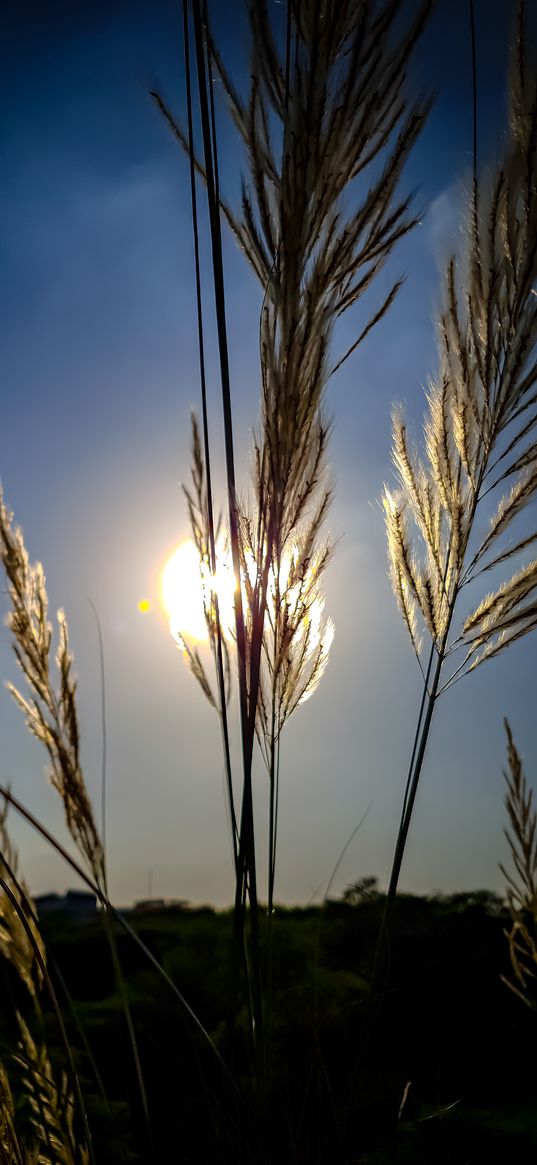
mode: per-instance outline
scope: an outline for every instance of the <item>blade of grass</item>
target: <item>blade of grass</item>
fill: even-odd
[[[126,985],[114,931],[110,924],[109,913],[106,909],[104,916],[104,923],[111,956],[115,980],[119,993],[131,1049],[144,1120],[149,1154],[151,1161],[155,1160],[153,1137],[147,1093],[137,1039],[127,993]],[[101,623],[97,609],[92,599],[87,597],[94,615],[98,635],[101,687],[101,724],[102,746],[101,795],[101,840],[103,856],[102,866],[105,895],[108,900],[108,879],[106,838],[107,748],[106,693],[106,682],[103,635]]]
[[[0,796],[4,797],[20,816],[24,818],[47,842],[95,895],[103,907],[108,910],[114,919],[144,954],[159,976],[167,985],[191,1019],[194,1025],[211,1048],[233,1089],[239,1094],[238,1087],[225,1062],[208,1032],[193,1010],[180,990],[157,959],[125,917],[107,898],[103,891],[82,866],[38,819],[5,786],[0,786]]]
[[[263,1012],[258,923],[258,910],[252,784],[252,748],[249,727],[252,692],[248,690],[246,637],[241,585],[241,555],[235,475],[233,429],[226,318],[226,308],[219,207],[216,189],[215,168],[207,92],[205,48],[203,38],[202,15],[199,0],[193,0],[195,48],[211,237],[214,288],[223,408],[229,523],[232,560],[235,579],[235,614],[243,770],[243,790],[239,832],[238,865],[236,883],[232,953],[231,991],[233,999],[244,944],[245,922],[243,906],[243,886],[247,885],[250,908],[252,975],[251,991],[254,1023],[252,1032],[259,1078],[263,1071]],[[235,1011],[232,1003],[230,1013]]]
[[[212,477],[208,420],[203,319],[199,246],[199,237],[194,152],[188,7],[185,0],[183,4],[183,29],[187,108],[188,142],[193,240],[194,248],[198,346],[205,466],[206,472],[207,514],[212,575],[217,574]],[[217,593],[214,597],[216,625],[216,665],[227,792],[231,822],[233,853],[235,869],[238,861],[238,831],[233,788],[222,642],[222,632]]]
[[[0,859],[11,881],[20,897],[20,903],[6,879],[0,874],[0,887],[5,894],[16,913],[31,945],[52,1005],[69,1067],[84,1131],[89,1157],[92,1165],[96,1165],[89,1123],[72,1050],[55,990],[49,975],[47,966],[26,915],[33,914],[23,889],[6,859],[0,853]],[[21,902],[25,903],[25,910],[22,909]],[[76,1156],[76,1146],[73,1147]]]

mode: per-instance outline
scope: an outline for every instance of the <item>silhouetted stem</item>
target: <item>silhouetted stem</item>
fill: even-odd
[[[199,360],[207,502],[207,516],[211,570],[214,578],[216,572],[216,553],[212,488],[212,476],[208,421],[201,284],[198,222],[194,154],[188,8],[186,0],[183,4],[183,21],[188,133],[192,223],[193,231]],[[237,869],[238,849],[238,833],[233,789],[222,644],[222,634],[218,598],[214,593],[216,632],[215,661],[216,666],[227,791],[231,821],[234,864]]]
[[[150,1116],[147,1095],[136,1035],[134,1027],[118,950],[116,937],[111,920],[111,912],[108,907],[105,911],[105,927],[111,954],[115,978],[120,996],[131,1047],[146,1129],[151,1160],[154,1160],[154,1150]]]
[[[96,1165],[94,1154],[90,1129],[83,1097],[71,1048],[56,994],[40,949],[25,912],[7,881],[0,874],[0,887],[7,897],[16,913],[30,943],[50,998],[57,1022],[68,1063],[84,1128],[84,1132],[90,1160],[92,1165]],[[8,862],[4,856],[0,855],[1,860],[10,880],[17,889],[22,902],[27,902],[25,894]],[[31,909],[27,903],[27,909],[31,916]]]
[[[428,695],[418,748],[416,754],[412,777],[404,810],[395,850],[385,906],[385,913],[389,911],[396,895],[406,843],[424,760],[438,689],[443,662],[443,654],[438,656],[433,678],[431,690]]]
[[[252,1033],[257,1056],[258,1071],[262,1073],[263,1017],[261,972],[259,949],[258,909],[252,786],[252,764],[253,738],[251,728],[252,714],[255,722],[256,689],[253,684],[248,691],[246,637],[241,586],[241,563],[237,501],[236,494],[231,401],[219,204],[216,183],[208,99],[201,10],[199,0],[192,2],[201,119],[211,237],[216,316],[221,377],[230,537],[233,568],[236,583],[235,598],[235,612],[243,768],[243,790],[236,883],[232,954],[232,963],[238,964],[244,941],[245,921],[243,888],[247,881],[250,910],[252,977],[251,985],[254,1023]],[[232,993],[237,974],[232,966]]]
[[[113,928],[109,924],[109,916],[106,910],[105,917],[105,928],[110,949],[116,983],[119,991],[130,1043],[145,1122],[151,1159],[154,1160],[151,1126],[146,1090],[136,1037],[126,990],[125,983]],[[104,655],[104,645],[101,624],[97,609],[92,599],[88,598],[97,624],[100,664],[101,686],[102,761],[101,786],[102,874],[104,894],[108,898],[106,830],[107,741],[106,718],[106,679]]]
[[[211,1048],[233,1088],[238,1093],[237,1086],[224,1060],[207,1031],[177,986],[121,912],[113,906],[97,883],[38,819],[4,786],[0,786],[0,796],[4,797],[13,807],[52,847],[95,895],[103,907],[107,909],[113,917],[142,951],[155,970],[171,990]]]

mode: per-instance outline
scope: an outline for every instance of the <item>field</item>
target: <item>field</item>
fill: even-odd
[[[47,117],[69,120],[72,83],[100,144],[103,121],[128,123],[128,150],[116,125],[104,187],[86,182],[86,140],[71,117],[83,178],[70,212],[91,241],[84,265],[52,191],[60,229],[49,251],[45,227],[17,258],[45,256],[35,329],[16,295],[18,376],[48,327],[49,300],[80,391],[71,393],[66,366],[57,399],[32,389],[36,418],[9,393],[0,452],[18,482],[13,513],[0,486],[0,554],[6,603],[6,686],[12,700],[0,786],[0,959],[7,1005],[0,1021],[0,1165],[108,1165],[113,1162],[245,1165],[522,1165],[537,1153],[537,813],[532,794],[535,664],[528,642],[537,628],[537,8],[523,0],[510,5],[508,54],[500,79],[487,6],[458,0],[435,16],[433,0],[252,0],[239,10],[188,0],[172,10],[142,1],[134,36],[124,0],[109,14],[89,6],[57,17],[68,100],[58,100],[55,67],[43,66],[54,95]],[[128,210],[171,199],[171,169],[158,171],[164,140],[181,173],[177,233],[150,213],[160,309],[140,272],[130,283],[146,306],[137,320],[129,295],[115,292],[99,203],[130,261],[141,256]],[[148,83],[143,94],[154,120],[143,148],[128,101],[114,89],[113,45],[129,45],[139,65],[153,34],[164,60],[180,32],[180,89]],[[459,119],[465,173],[433,186],[451,135],[435,112],[434,53],[457,36],[447,109]],[[344,467],[354,542],[346,557],[333,507],[338,468]],[[38,28],[55,48],[43,11],[31,36],[10,13],[20,48],[42,66]],[[111,387],[122,320],[125,362],[138,386],[123,398]],[[107,324],[97,343],[82,303],[95,248],[93,307]],[[70,890],[64,915],[38,894],[52,871]],[[166,556],[158,520],[173,476],[173,547]],[[99,118],[96,61],[105,48],[104,74],[117,99]],[[429,234],[413,177],[421,166],[434,193]],[[94,655],[74,651],[82,602],[92,630]],[[385,876],[344,884],[355,853]],[[161,395],[163,335],[178,342],[167,389]],[[54,284],[52,261],[66,246],[73,282]],[[166,900],[165,881],[191,901],[230,902],[225,911]],[[38,742],[57,816],[35,783]],[[36,132],[41,105],[18,86],[18,101]],[[369,504],[376,533],[362,544],[357,519]],[[56,481],[58,503],[40,528],[48,481]],[[78,603],[78,625],[56,602],[66,571],[67,605]],[[179,444],[168,390],[182,392]],[[121,909],[147,881],[146,908]],[[79,456],[92,468],[80,504]],[[78,328],[94,361],[87,384]],[[179,544],[177,461],[186,538]],[[502,893],[454,889],[482,881]],[[124,522],[116,521],[118,489],[125,490]],[[432,883],[447,891],[426,898],[416,893]],[[138,364],[146,350],[143,408]],[[334,440],[333,407],[346,432]],[[28,275],[26,309],[31,313],[34,279]],[[137,495],[122,477],[128,460]],[[164,898],[153,899],[154,866]],[[415,305],[401,309],[409,282]],[[421,387],[401,402],[413,377]]]
[[[192,1027],[179,1016],[173,998],[125,936],[117,935],[149,1093],[158,1159],[198,1162],[272,1159],[310,1163],[344,1160],[371,1165],[463,1165],[516,1165],[531,1161],[537,1149],[535,1022],[499,979],[510,968],[503,931],[508,919],[500,900],[486,892],[437,898],[399,897],[392,921],[392,951],[389,986],[364,1056],[363,1040],[369,977],[384,897],[360,891],[345,901],[328,900],[323,908],[277,909],[274,926],[276,942],[272,1106],[266,1129],[253,1132],[208,1051],[199,1054],[192,1074]],[[88,1058],[79,1052],[78,1066],[91,1116],[98,1162],[143,1161],[144,1130],[137,1101],[137,1085],[102,921],[78,925],[49,918],[43,928],[49,949],[57,962],[100,1068],[112,1117],[99,1094]],[[219,1047],[225,1045],[225,1019],[232,920],[230,911],[216,912],[208,907],[130,916],[138,933],[184,991]],[[236,1076],[248,1095],[248,1060],[236,1052]],[[64,1004],[65,1021],[75,1046],[79,1041],[75,1019]],[[57,1038],[53,1017],[45,1013],[44,1024],[52,1048]],[[345,1092],[354,1069],[354,1102],[350,1109]]]

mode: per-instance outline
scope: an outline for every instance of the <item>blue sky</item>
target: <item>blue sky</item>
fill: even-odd
[[[179,4],[166,1],[35,5],[7,5],[0,74],[2,97],[0,217],[0,366],[2,390],[0,474],[6,497],[23,528],[30,555],[45,565],[52,607],[64,606],[69,620],[79,685],[85,774],[96,803],[100,787],[100,695],[97,638],[88,595],[98,607],[105,642],[108,736],[108,843],[113,895],[122,902],[147,894],[150,869],[154,893],[222,904],[231,900],[232,876],[217,722],[184,667],[157,604],[159,571],[171,550],[189,534],[179,485],[189,477],[189,410],[199,401],[187,164],[147,94],[157,87],[179,115],[184,107]],[[419,695],[419,674],[389,589],[380,498],[383,482],[390,481],[390,414],[392,401],[403,401],[418,436],[424,385],[436,366],[435,311],[440,299],[440,271],[458,238],[471,157],[471,82],[468,13],[466,0],[441,0],[413,63],[414,90],[436,90],[436,104],[403,179],[424,209],[422,225],[394,254],[384,278],[406,272],[406,283],[390,314],[329,386],[328,408],[335,420],[330,461],[337,488],[329,527],[340,543],[326,583],[326,608],[337,624],[332,656],[320,689],[289,723],[284,744],[277,898],[305,902],[329,875],[353,826],[368,808],[368,816],[340,868],[333,892],[366,873],[387,878]],[[530,637],[447,694],[438,707],[402,877],[403,888],[422,891],[501,886],[504,745],[502,717],[509,716],[531,780],[537,765],[535,722],[535,643]],[[259,289],[231,240],[224,240],[238,480],[248,485],[250,432],[257,419]],[[511,5],[477,1],[480,163],[494,162],[505,125],[505,72]],[[43,759],[6,692],[0,696],[1,779],[62,835],[62,811],[42,772]],[[34,893],[68,885],[72,879],[39,839],[17,824],[21,863]],[[242,5],[213,5],[216,34],[230,69],[247,76],[247,37]],[[223,113],[219,121],[223,184],[231,203],[239,193],[240,149]],[[218,380],[214,347],[209,348],[209,365],[216,461],[221,467]],[[351,341],[382,285],[335,337],[335,349]],[[0,674],[14,678],[8,633],[1,629]],[[267,783],[260,764],[255,783],[262,818]],[[140,616],[136,602],[146,595],[153,603],[151,614]],[[202,258],[208,268],[207,230],[203,231]]]

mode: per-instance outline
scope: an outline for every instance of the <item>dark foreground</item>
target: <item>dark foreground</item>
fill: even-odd
[[[245,1000],[239,1013],[232,1068],[240,1090],[236,1093],[211,1050],[179,1007],[170,991],[127,937],[118,934],[120,953],[139,1042],[151,1113],[154,1161],[165,1163],[241,1162],[352,1165],[516,1165],[537,1160],[537,1017],[500,982],[510,971],[501,902],[486,893],[432,899],[401,897],[390,927],[390,964],[381,1006],[371,1005],[369,984],[382,900],[375,892],[311,909],[277,910],[274,921],[275,966],[270,1100],[263,1104],[252,1097]],[[100,920],[79,927],[49,918],[43,928],[53,958],[75,1003],[76,1017],[65,1001],[58,974],[54,973],[91,1120],[97,1164],[151,1161],[122,1010],[115,987],[108,946]],[[226,1037],[231,914],[185,909],[130,916],[139,933],[170,975],[229,1062]],[[63,1056],[53,1015],[46,1014],[46,1039],[61,1065]],[[78,1025],[82,1026],[102,1077],[107,1100],[100,1095]],[[4,1047],[14,1038],[6,1007],[1,1034]],[[16,989],[4,966],[6,1001]]]

